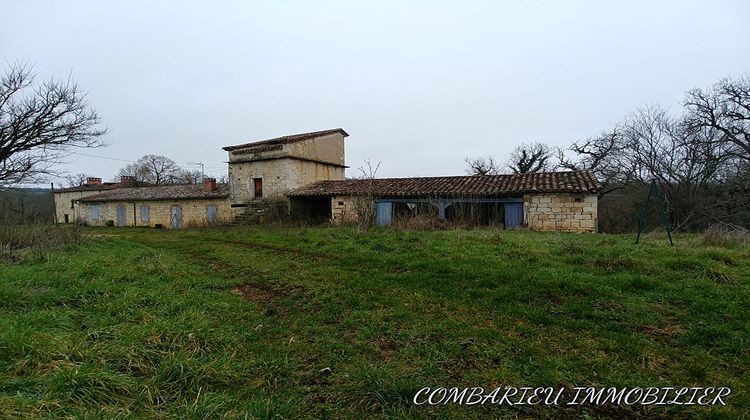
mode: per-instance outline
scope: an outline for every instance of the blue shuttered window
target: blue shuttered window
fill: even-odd
[[[89,217],[91,221],[98,221],[100,216],[99,213],[99,206],[95,204],[89,206]]]
[[[140,222],[143,224],[148,224],[149,222],[149,207],[143,204],[140,208]]]

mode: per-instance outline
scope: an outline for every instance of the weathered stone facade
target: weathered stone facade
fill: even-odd
[[[255,193],[255,180],[259,179],[262,185],[262,198],[284,197],[287,191],[318,181],[327,180],[344,180],[344,135],[339,132],[332,133],[299,141],[287,143],[265,145],[249,144],[245,146],[233,146],[228,148],[229,160],[230,200],[233,205],[243,205],[258,198]]]
[[[523,211],[524,215],[523,225],[531,230],[544,231],[579,232],[584,233],[597,231],[597,194],[535,193],[524,195]],[[340,195],[331,197],[331,219],[333,224],[343,224],[356,222],[357,216],[353,206],[353,197]]]
[[[81,198],[98,194],[107,190],[103,189],[101,190],[71,191],[66,191],[54,192],[55,220],[58,223],[74,223],[76,218],[78,203],[75,201]]]
[[[354,208],[353,197],[349,196],[333,196],[331,199],[331,220],[333,224],[343,224],[356,222],[357,218],[356,212]]]
[[[339,180],[344,179],[344,168],[321,163],[284,158],[229,164],[230,190],[230,199],[233,204],[245,204],[252,200],[256,199],[254,185],[254,179],[262,179],[263,198],[269,198],[284,197],[289,190],[314,182],[324,180]]]
[[[546,194],[524,194],[524,223],[530,230],[547,231],[580,232],[597,232],[598,217],[597,212],[597,194],[590,194],[544,193]]]
[[[109,220],[118,226],[118,207],[122,207],[124,215],[124,226],[139,226],[172,228],[174,226],[172,222],[173,207],[179,207],[181,216],[178,226],[183,228],[210,225],[209,220],[209,206],[215,206],[215,224],[225,224],[231,221],[234,215],[227,199],[185,199],[181,200],[149,201],[112,201],[97,203],[80,203],[77,207],[77,217],[82,221],[91,226],[105,226]]]

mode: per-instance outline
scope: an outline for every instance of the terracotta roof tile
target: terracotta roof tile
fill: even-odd
[[[227,184],[217,184],[217,188],[212,191],[205,190],[202,185],[197,185],[193,184],[187,185],[183,184],[181,185],[166,185],[145,187],[127,188],[120,188],[79,199],[80,202],[134,201],[176,200],[185,199],[196,199],[225,198],[229,196],[229,189]]]
[[[367,180],[322,181],[291,191],[288,195],[293,197],[347,195],[358,195],[370,193],[376,196],[397,196],[408,197],[430,195],[457,196],[494,196],[534,192],[587,193],[596,193],[602,187],[590,171],[571,171],[569,172],[551,172],[499,175],[402,178],[386,178]]]
[[[341,128],[335,128],[337,129],[332,129],[320,131],[289,135],[281,137],[258,141],[251,142],[243,144],[223,147],[223,150],[228,151],[232,151],[245,148],[269,145],[285,144],[297,142],[338,133],[346,137],[350,136],[347,132]]]
[[[56,189],[52,192],[57,193],[75,192],[84,191],[104,191],[128,187],[138,186],[143,187],[152,185],[150,183],[142,182],[138,181],[135,185],[119,182],[105,182],[101,184],[95,185],[86,184],[78,186]]]

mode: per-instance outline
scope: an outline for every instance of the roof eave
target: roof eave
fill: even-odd
[[[326,130],[322,130],[318,132],[300,133],[286,136],[282,136],[277,138],[268,139],[236,145],[225,146],[221,149],[228,152],[238,150],[246,148],[253,147],[277,141],[283,142],[285,138],[296,136],[303,136],[307,134],[311,134],[324,133],[317,136],[307,138],[303,138],[295,141],[302,141],[318,137],[321,137],[339,132],[344,138],[351,136],[342,128],[335,128],[337,129]]]

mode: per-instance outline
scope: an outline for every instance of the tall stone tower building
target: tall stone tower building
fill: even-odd
[[[229,153],[228,166],[230,193],[230,202],[232,207],[244,207],[256,200],[264,198],[284,197],[288,191],[319,181],[328,180],[344,180],[345,160],[345,139],[349,135],[342,128],[287,136],[232,146],[222,148]]]

